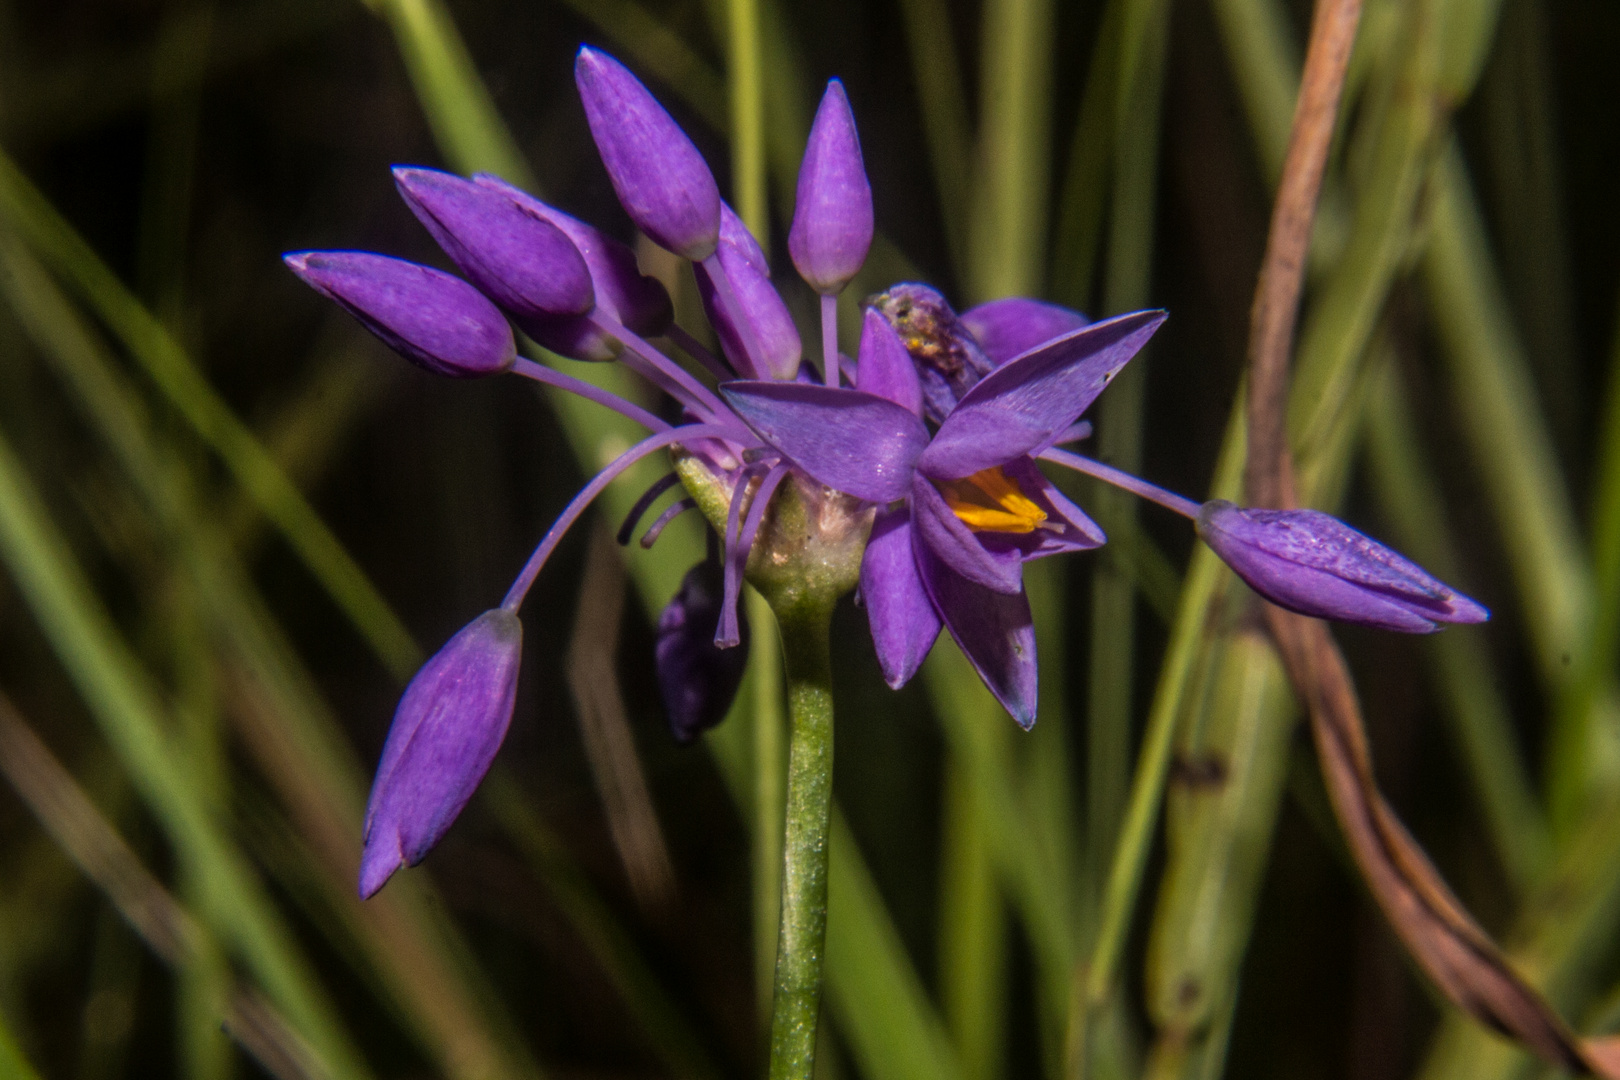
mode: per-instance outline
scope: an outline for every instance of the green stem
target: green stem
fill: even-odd
[[[833,758],[833,715],[830,662],[831,603],[813,601],[778,610],[788,691],[790,734],[784,841],[784,871],[771,1038],[770,1080],[811,1080],[814,1063],[826,925],[828,844]]]

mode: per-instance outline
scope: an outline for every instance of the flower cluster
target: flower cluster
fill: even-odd
[[[836,299],[863,265],[873,237],[873,206],[853,114],[836,79],[820,102],[801,169],[787,245],[796,270],[820,297],[822,357],[810,362],[757,239],[724,201],[700,152],[640,82],[611,56],[582,48],[574,68],[589,127],[620,201],[643,235],[692,262],[718,356],[673,321],[669,296],[622,243],[490,175],[464,178],[425,168],[395,168],[399,193],[464,277],[377,254],[347,251],[289,253],[288,266],[412,362],[441,375],[472,377],[507,371],[584,396],[641,424],[651,433],[592,478],[543,537],[498,608],[479,616],[428,662],[406,690],[389,733],[367,811],[360,888],[369,897],[399,866],[418,863],[462,809],[491,763],[511,720],[522,639],[517,611],[536,576],[568,530],[611,481],[649,454],[669,454],[676,472],[651,487],[620,531],[621,544],[665,491],[686,486],[641,539],[648,546],[680,512],[698,506],[721,535],[659,620],[656,667],[677,739],[688,742],[723,716],[741,677],[745,631],[737,600],[745,574],[763,587],[820,574],[823,592],[859,588],[884,676],[897,689],[916,673],[943,626],[1021,725],[1035,722],[1036,648],[1021,567],[1026,560],[1103,545],[1103,531],[1045,477],[1037,460],[1079,470],[1193,518],[1204,541],[1262,596],[1299,612],[1411,632],[1486,618],[1486,611],[1374,541],[1319,512],[1250,511],[1219,501],[1202,506],[1062,448],[1090,433],[1080,416],[1165,320],[1163,311],[1134,312],[1100,322],[1032,299],[1002,299],[957,315],[935,290],[905,283],[868,300],[854,360],[837,351]],[[513,327],[549,351],[575,360],[624,362],[679,405],[677,424],[520,353]],[[714,381],[701,377],[648,339],[671,341]]]

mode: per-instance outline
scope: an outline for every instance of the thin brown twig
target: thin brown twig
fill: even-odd
[[[1325,624],[1267,604],[1264,616],[1298,695],[1310,713],[1319,758],[1334,810],[1364,878],[1399,938],[1440,990],[1457,1006],[1561,1068],[1620,1079],[1620,1045],[1611,1040],[1581,1040],[1507,962],[1502,952],[1462,906],[1376,787],[1363,719],[1349,672]],[[1288,508],[1295,504],[1287,429],[1288,367],[1312,225],[1346,69],[1359,18],[1360,0],[1318,0],[1300,93],[1252,313],[1249,360],[1248,455],[1245,474],[1248,501],[1256,505]]]

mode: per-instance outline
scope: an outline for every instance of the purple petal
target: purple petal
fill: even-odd
[[[411,361],[438,374],[456,377],[474,377],[508,370],[516,359],[512,330],[500,312],[483,294],[457,277],[426,266],[367,252],[335,251],[310,251],[285,254],[284,261],[302,280],[344,308],[384,342]]]
[[[923,585],[912,546],[912,529],[906,508],[879,512],[874,522],[861,566],[860,581],[861,598],[867,612],[873,641],[886,683],[893,689],[900,689],[916,673],[940,632],[941,621]]]
[[[1023,592],[1008,594],[983,588],[957,574],[914,535],[914,549],[925,586],[944,624],[990,691],[1019,724],[1027,730],[1035,723],[1037,703],[1037,671],[1036,642],[1029,604]]]
[[[1016,594],[1022,591],[1022,552],[1008,545],[998,543],[992,548],[980,538],[995,535],[976,533],[960,520],[926,476],[916,475],[911,490],[912,523],[917,537],[957,574],[983,588],[1002,594]]]
[[[584,46],[576,59],[575,76],[592,135],[619,199],[634,223],[658,244],[693,261],[700,261],[715,251],[720,229],[720,199],[716,182],[698,149],[640,81],[613,57]]]
[[[960,321],[975,338],[994,364],[999,365],[1043,343],[1089,325],[1090,320],[1080,312],[1028,298],[1014,297],[987,302],[960,315]]]
[[[725,717],[738,690],[748,659],[749,629],[745,613],[739,611],[739,647],[720,649],[713,642],[722,607],[722,574],[719,565],[707,559],[686,572],[679,590],[659,617],[655,648],[655,665],[659,689],[667,710],[671,730],[676,742],[686,746]]]
[[[722,223],[718,250],[720,267],[726,275],[752,329],[763,355],[759,358],[749,357],[741,335],[719,297],[706,265],[694,265],[700,297],[725,354],[735,370],[762,378],[791,379],[797,371],[802,353],[801,339],[788,309],[770,280],[768,262],[753,235],[729,207],[722,203]]]
[[[597,307],[642,337],[657,337],[667,331],[673,315],[670,297],[658,279],[641,274],[632,248],[492,175],[483,173],[474,175],[474,183],[508,196],[526,212],[549,222],[565,234],[584,259],[592,281]],[[587,316],[561,316],[534,321],[536,325],[526,327],[539,343],[557,353],[579,360],[604,361],[616,358],[620,345],[596,326]]]
[[[914,414],[890,401],[855,390],[789,382],[749,381],[722,384],[719,391],[739,417],[766,442],[820,483],[860,499],[883,504],[903,497],[910,491],[914,463],[929,442],[926,428]]]
[[[587,263],[566,235],[553,224],[529,214],[502,193],[447,173],[419,168],[394,167],[395,182],[408,205],[454,263],[483,292],[519,320],[589,313],[595,300]]]
[[[864,263],[873,238],[874,220],[871,188],[866,176],[855,122],[841,82],[835,78],[829,82],[812,127],[798,179],[794,217],[787,240],[791,256],[802,277],[821,294],[836,294],[852,279]]]
[[[874,310],[868,309],[865,313],[859,348],[855,384],[856,389],[894,402],[921,417],[923,409],[922,392],[915,368],[903,342],[884,318]]]
[[[1265,510],[1241,508],[1223,500],[1213,500],[1202,507],[1197,520],[1198,532],[1218,555],[1257,592],[1278,605],[1302,614],[1407,632],[1431,632],[1439,623],[1476,623],[1489,618],[1488,610],[1457,592],[1400,555],[1327,514],[1310,510]]]
[[[940,293],[928,286],[915,283],[899,283],[866,303],[884,317],[901,338],[919,375],[928,419],[938,424],[954,409],[958,400],[995,367]]]
[[[1003,364],[973,386],[945,420],[917,466],[929,475],[945,479],[961,478],[1046,447],[1073,423],[1144,344],[1166,317],[1162,310],[1130,313],[1073,332]]]
[[[458,633],[417,673],[404,693],[386,741],[367,808],[359,889],[362,898],[373,895],[400,866],[418,864],[454,822],[487,772],[503,740],[512,717],[521,656],[522,628],[516,615],[499,608],[481,615]]]

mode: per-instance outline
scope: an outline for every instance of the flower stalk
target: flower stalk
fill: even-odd
[[[780,919],[775,972],[769,1072],[771,1080],[810,1080],[814,1064],[826,926],[829,823],[833,764],[833,708],[830,659],[830,624],[835,595],[823,594],[800,597],[799,601],[776,609],[785,659],[790,726]]]

